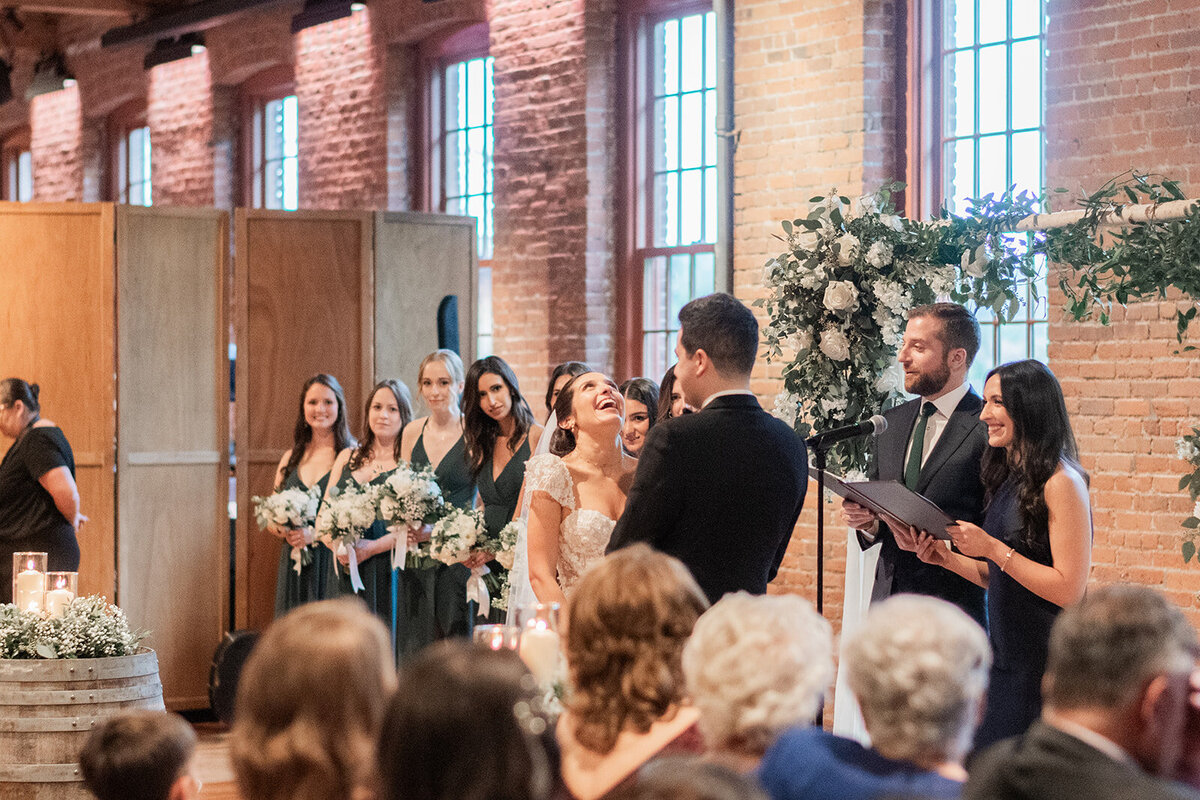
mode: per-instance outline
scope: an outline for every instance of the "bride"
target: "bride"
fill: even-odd
[[[623,453],[620,443],[624,403],[616,384],[601,373],[589,372],[574,378],[563,387],[554,405],[557,426],[551,440],[550,453],[531,457],[526,466],[521,519],[526,521],[516,547],[516,558],[510,579],[509,618],[512,622],[517,609],[531,602],[565,602],[565,596],[591,563],[602,558],[616,521],[622,513],[637,461]]]

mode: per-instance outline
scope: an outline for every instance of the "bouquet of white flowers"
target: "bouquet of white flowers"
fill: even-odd
[[[480,539],[486,537],[485,528],[481,514],[475,510],[467,510],[451,507],[448,513],[433,525],[430,542],[430,555],[435,559],[445,564],[454,564],[462,562],[468,558]]]
[[[315,488],[308,490],[294,488],[278,490],[270,495],[252,498],[255,508],[255,516],[260,528],[265,530],[271,525],[297,529],[308,527],[314,524],[321,497],[319,489]],[[299,575],[302,567],[310,564],[312,560],[311,551],[307,545],[292,547],[291,556],[294,571]]]
[[[321,536],[331,542],[351,547],[360,539],[363,531],[369,528],[377,519],[377,501],[378,487],[370,485],[363,486],[351,483],[343,491],[331,490],[330,496],[317,515],[316,527]]]
[[[513,520],[507,524],[498,532],[496,537],[486,537],[478,543],[477,548],[491,552],[498,563],[507,570],[512,570],[515,557],[515,550],[521,528],[525,523],[520,520]]]
[[[397,534],[398,544],[393,553],[393,563],[396,568],[403,568],[408,560],[411,566],[420,566],[422,558],[429,558],[429,544],[407,544],[407,528],[436,522],[445,512],[447,507],[431,467],[415,468],[407,462],[400,462],[392,473],[379,487],[378,502],[378,514]]]

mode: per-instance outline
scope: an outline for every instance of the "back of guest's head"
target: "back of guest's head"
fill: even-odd
[[[963,349],[966,353],[966,365],[970,365],[977,354],[981,344],[981,329],[974,315],[963,306],[955,303],[941,302],[913,307],[908,313],[909,320],[921,317],[936,318],[941,324],[941,334],[939,338],[945,349],[946,354],[955,349]]]
[[[752,778],[741,774],[726,766],[694,756],[664,756],[651,761],[639,770],[635,781],[626,783],[606,796],[610,800],[767,800],[767,796]]]
[[[567,659],[574,689],[569,706],[576,723],[575,738],[587,749],[600,753],[610,753],[621,730],[643,732],[685,698],[681,661],[683,647],[708,602],[683,563],[639,543],[612,553],[589,569],[576,585],[568,605]]]
[[[387,630],[359,601],[345,598],[302,605],[270,625],[247,660],[239,682],[231,740],[231,755],[242,795],[260,800],[330,800],[349,797],[356,788],[370,784],[373,747],[387,703],[396,685],[393,653]]]
[[[552,730],[540,712],[535,679],[513,651],[491,651],[465,641],[443,641],[423,650],[401,670],[400,687],[391,701],[380,733],[377,758],[380,800],[542,800],[550,795],[558,765]]]
[[[555,366],[552,372],[545,396],[545,406],[548,413],[553,411],[556,398],[555,387],[561,377],[573,378],[592,370],[587,364],[577,361],[566,361]]]
[[[812,722],[834,675],[831,625],[804,599],[795,595],[753,596],[743,591],[723,597],[699,619],[683,653],[683,668],[691,698],[701,713],[700,727],[708,748],[761,757],[778,734],[788,727]]]
[[[16,402],[20,401],[27,412],[40,413],[39,395],[41,387],[36,383],[31,384],[22,379],[13,377],[0,380],[0,405],[9,406]]]
[[[941,762],[961,760],[970,746],[987,686],[992,654],[984,630],[962,610],[940,599],[915,595],[898,595],[872,606],[863,624],[845,643],[843,654],[850,688],[858,701],[873,747],[888,758],[910,761],[925,767]]]
[[[196,736],[190,725],[177,715],[159,711],[139,711],[119,714],[106,720],[91,731],[80,754],[79,761],[84,784],[91,793],[101,800],[167,800],[176,781],[185,774],[195,751]]]
[[[1092,588],[1080,602],[1065,609],[1057,618],[1051,632],[1047,667],[1043,688],[1046,706],[1057,709],[1120,709],[1135,701],[1150,681],[1159,675],[1190,671],[1197,655],[1197,635],[1183,613],[1158,592],[1146,587],[1119,584]]]
[[[721,373],[732,376],[747,376],[752,372],[758,349],[758,324],[753,314],[745,305],[729,294],[717,293],[695,299],[683,306],[679,313],[680,329],[679,340],[684,350],[690,355],[701,349],[705,351],[716,369]]]

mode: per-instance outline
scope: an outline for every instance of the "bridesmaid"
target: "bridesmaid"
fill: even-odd
[[[460,401],[464,386],[463,365],[458,355],[450,350],[440,349],[425,357],[419,366],[418,383],[420,396],[430,410],[430,415],[413,421],[404,431],[400,456],[415,468],[432,466],[446,503],[468,510],[474,505],[476,487],[466,456]],[[428,560],[423,564],[405,569],[402,575],[401,602],[405,640],[397,646],[401,655],[412,655],[433,641],[451,636],[470,636],[472,624],[465,594],[469,569],[461,564],[447,565]],[[409,532],[409,541],[428,541],[429,525]]]
[[[544,429],[535,423],[530,407],[520,392],[517,379],[510,366],[499,357],[490,356],[473,362],[466,376],[467,391],[463,397],[464,436],[468,462],[477,483],[485,523],[489,536],[494,537],[513,517],[524,478],[525,466]],[[497,587],[506,572],[494,559],[486,563],[495,580],[489,581],[489,588]],[[501,609],[493,609],[487,621],[502,624],[506,615]],[[472,569],[485,562],[484,556],[476,555],[463,564]]]
[[[358,447],[344,450],[339,454],[331,472],[330,484],[341,491],[352,485],[381,484],[396,468],[400,453],[401,433],[412,417],[411,395],[407,387],[398,380],[384,380],[376,384],[368,399],[364,414],[364,439]],[[388,531],[386,522],[377,519],[354,546],[358,570],[364,588],[358,595],[389,627],[394,642],[398,641],[397,626],[397,578],[392,566],[391,551],[397,540],[397,534]],[[349,553],[336,556],[340,566],[337,582],[340,595],[355,594],[349,572]]]
[[[317,374],[304,383],[300,396],[299,410],[294,428],[294,446],[285,452],[277,468],[274,490],[318,488],[323,496],[337,454],[355,443],[349,431],[343,391],[337,379],[327,374]],[[331,572],[331,552],[325,547],[313,546],[313,530],[284,528],[272,525],[267,530],[284,541],[278,566],[275,605],[276,618],[302,603],[324,599],[329,595],[328,578]],[[296,574],[291,556],[292,547],[306,546],[313,559]]]
[[[638,377],[627,380],[620,385],[620,391],[625,401],[625,420],[621,434],[623,447],[628,454],[637,457],[645,443],[649,431],[657,421],[657,411],[659,403],[659,387],[647,378]]]

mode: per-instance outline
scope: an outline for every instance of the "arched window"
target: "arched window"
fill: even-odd
[[[26,128],[17,131],[5,137],[0,145],[0,162],[4,168],[0,178],[3,184],[2,196],[4,200],[19,202],[30,202],[33,197],[33,172],[30,129]]]
[[[298,105],[290,70],[282,68],[267,71],[249,80],[242,86],[243,134],[242,158],[243,202],[253,208],[296,210],[299,206],[299,126]]]
[[[151,172],[152,156],[149,126],[146,120],[146,110],[144,101],[132,101],[111,114],[108,123],[110,147],[110,196],[118,203],[146,206],[152,206],[152,176]]]

